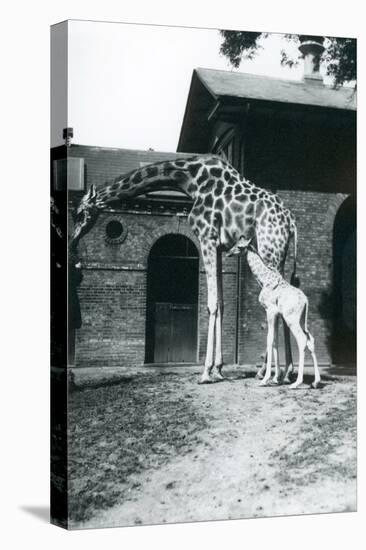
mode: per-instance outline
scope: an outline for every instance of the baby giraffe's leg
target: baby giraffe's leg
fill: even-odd
[[[290,374],[294,371],[292,354],[291,349],[290,331],[284,319],[282,317],[283,323],[284,334],[285,344],[285,367],[283,383],[290,384]]]
[[[276,316],[274,330],[274,337],[273,354],[274,358],[275,374],[273,380],[274,384],[278,384],[280,383],[282,379],[282,375],[281,370],[279,364],[279,316]]]
[[[311,332],[307,332],[307,347],[309,350],[311,354],[313,362],[314,370],[314,381],[311,387],[318,388],[321,381],[320,373],[319,371],[317,359],[315,354],[315,350],[314,339],[310,333]]]
[[[263,379],[260,383],[261,387],[267,385],[270,379],[271,375],[271,369],[272,353],[274,337],[274,328],[276,316],[271,310],[267,310],[267,323],[268,327],[267,338],[267,359],[266,370],[265,375]]]
[[[275,370],[275,375],[272,381],[277,384],[281,381],[281,374],[279,364],[279,352],[278,348],[279,344],[278,335],[278,318],[277,316],[275,322],[274,335],[273,356],[274,360]],[[256,379],[262,380],[264,376],[266,370],[268,354],[266,353],[261,367],[259,369],[256,374]],[[269,360],[272,361],[272,356]]]
[[[302,384],[303,380],[304,367],[305,351],[307,340],[306,336],[300,325],[300,314],[296,319],[290,320],[285,319],[288,323],[288,325],[296,340],[298,346],[299,354],[299,358],[298,373],[296,381],[289,386],[291,389],[295,389]]]

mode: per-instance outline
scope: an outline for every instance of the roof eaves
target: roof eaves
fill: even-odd
[[[194,69],[192,75],[190,87],[188,94],[188,97],[185,110],[181,127],[180,135],[178,140],[177,153],[182,148],[184,140],[184,130],[186,126],[188,119],[191,114],[191,111],[193,98],[195,82],[197,81],[205,90],[207,90],[214,100],[217,100],[218,98],[208,86],[200,76],[198,72],[199,69]]]
[[[191,106],[194,81],[195,77],[195,71],[193,71],[189,90],[184,113],[177,146],[177,152],[180,152],[179,151],[182,146],[182,142],[184,138],[184,131],[189,114]]]
[[[195,72],[197,76],[202,85],[203,85],[212,96],[217,101],[220,96],[216,94],[215,93],[212,89],[207,83],[203,76],[201,75],[200,74],[201,68],[198,68],[194,70],[194,74]],[[206,69],[201,69],[204,70],[208,70]]]

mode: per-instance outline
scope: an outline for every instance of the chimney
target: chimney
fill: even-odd
[[[66,148],[71,146],[71,139],[73,136],[73,129],[72,127],[68,127],[63,129],[63,138],[65,141]]]
[[[323,84],[323,79],[319,71],[320,65],[320,58],[325,49],[323,45],[324,37],[320,36],[304,35],[300,35],[299,39],[301,43],[299,49],[304,59],[304,82],[318,84]]]

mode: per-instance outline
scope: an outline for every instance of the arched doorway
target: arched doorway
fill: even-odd
[[[356,210],[354,198],[348,197],[341,206],[335,219],[333,241],[333,264],[334,268],[333,275],[334,316],[333,335],[333,362],[338,363],[356,363],[356,357]]]
[[[146,363],[174,363],[195,362],[197,358],[197,330],[198,300],[199,258],[197,249],[191,240],[181,234],[170,234],[162,237],[155,243],[150,252],[148,262],[147,287],[146,353]]]

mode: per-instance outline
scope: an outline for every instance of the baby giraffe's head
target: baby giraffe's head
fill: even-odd
[[[249,246],[252,240],[252,238],[248,239],[243,236],[242,235],[232,248],[228,251],[226,255],[229,257],[234,255],[238,255],[242,253],[246,254]]]

